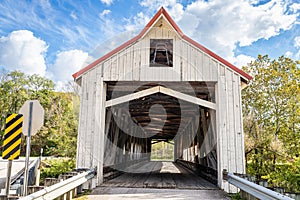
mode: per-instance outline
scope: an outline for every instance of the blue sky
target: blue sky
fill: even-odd
[[[300,1],[265,0],[190,0],[186,1],[162,0],[88,0],[81,1],[70,0],[0,0],[0,66],[8,70],[21,70],[30,74],[36,73],[51,78],[59,84],[72,79],[71,75],[92,60],[100,56],[141,30],[154,15],[162,5],[166,9],[184,33],[232,63],[239,67],[256,58],[258,54],[267,54],[274,59],[284,54],[294,59],[300,59]]]

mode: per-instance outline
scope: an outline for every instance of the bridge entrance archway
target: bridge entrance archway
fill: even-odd
[[[222,171],[226,170],[233,173],[245,173],[244,142],[241,106],[241,90],[245,87],[252,77],[184,34],[172,19],[165,9],[161,8],[138,35],[72,75],[80,87],[80,113],[77,148],[77,168],[88,168],[97,167],[97,176],[93,181],[92,187],[99,185],[105,180],[104,174],[114,174],[117,169],[123,169],[129,164],[137,163],[143,159],[149,160],[151,152],[151,143],[155,140],[174,141],[174,161],[191,169],[213,181],[217,182],[219,188],[231,193],[237,192],[236,188],[223,181]],[[163,46],[168,50],[154,53]]]
[[[107,82],[106,105],[105,135],[106,139],[104,153],[104,181],[110,183],[115,181],[107,181],[120,173],[126,173],[130,186],[135,179],[144,180],[142,185],[140,181],[135,185],[142,187],[149,187],[154,185],[158,187],[164,186],[154,181],[156,176],[157,180],[166,179],[165,187],[176,187],[168,180],[181,179],[176,178],[178,174],[183,174],[191,180],[195,178],[195,174],[203,177],[217,185],[217,148],[215,104],[215,82],[208,82],[114,82]],[[172,163],[164,162],[154,162],[151,158],[152,145],[162,141],[174,145],[172,155],[167,155],[173,158]],[[190,187],[204,186],[201,182],[212,188],[212,185],[199,177]],[[125,186],[124,175],[122,175],[122,181]],[[166,177],[164,173],[169,173]],[[149,184],[150,179],[153,183]]]

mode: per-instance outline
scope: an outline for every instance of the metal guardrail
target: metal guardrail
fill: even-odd
[[[91,179],[95,176],[95,169],[92,169],[75,176],[53,185],[45,188],[44,189],[29,195],[25,197],[20,198],[20,200],[49,200],[57,198],[62,196],[75,189],[79,186],[83,184],[87,181]]]
[[[293,199],[289,197],[271,190],[264,187],[256,184],[245,179],[239,177],[230,172],[224,171],[223,174],[223,179],[228,181],[231,184],[252,195],[257,198],[264,200],[293,200]]]
[[[20,178],[22,177],[20,176],[23,176],[25,169],[25,167],[23,168],[15,175],[11,178],[11,184],[13,184]],[[35,167],[39,165],[40,165],[40,159],[39,157],[37,158],[33,161],[30,162],[29,168],[31,169],[33,167],[37,168]]]

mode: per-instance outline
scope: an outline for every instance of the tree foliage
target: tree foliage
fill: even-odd
[[[0,75],[0,99],[1,103],[0,116],[0,128],[1,142],[5,127],[5,119],[8,113],[17,113],[26,100],[33,99],[39,100],[45,111],[45,118],[44,125],[40,131],[36,135],[32,137],[31,150],[31,156],[38,156],[42,147],[44,150],[44,155],[65,156],[74,157],[76,154],[76,141],[78,118],[78,109],[76,108],[78,105],[78,97],[70,92],[55,92],[55,84],[49,79],[36,75],[27,75],[18,71],[14,71],[12,72],[2,72]],[[25,138],[23,137],[22,142],[21,155],[25,156]]]
[[[61,174],[72,171],[76,167],[75,164],[75,159],[71,158],[57,158],[55,159],[43,160],[41,170],[41,178],[43,183],[44,181],[44,179],[47,178],[58,178]]]
[[[299,169],[300,139],[300,72],[299,63],[289,58],[282,56],[277,59],[271,60],[267,55],[263,56],[259,55],[257,59],[248,66],[243,69],[250,73],[253,77],[248,87],[244,89],[242,93],[243,105],[246,156],[247,162],[247,172],[254,175],[258,178],[264,177],[269,179],[270,183],[276,186],[285,186],[291,190],[300,190],[300,176],[299,171],[290,169],[295,168]],[[285,177],[285,181],[280,181],[280,177]],[[299,174],[292,174],[294,172]]]

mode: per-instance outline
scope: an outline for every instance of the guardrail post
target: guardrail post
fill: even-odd
[[[72,198],[72,190],[68,191],[66,194],[66,198],[67,200],[71,200]]]
[[[223,180],[228,180],[228,173],[227,169],[223,169]]]

